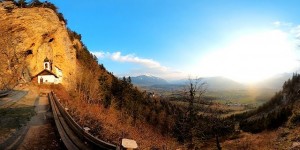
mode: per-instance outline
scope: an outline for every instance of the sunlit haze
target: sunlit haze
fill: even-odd
[[[202,74],[205,76],[216,76],[220,75],[240,82],[247,83],[251,83],[260,81],[281,73],[294,71],[298,65],[296,52],[297,48],[294,40],[290,39],[288,34],[279,30],[268,30],[255,33],[248,34],[238,37],[232,41],[231,41],[224,47],[213,51],[204,56],[199,60],[199,64],[200,72],[196,72],[193,74]]]
[[[226,1],[217,0],[205,1],[198,0],[186,1],[177,0],[167,1],[150,0],[142,1],[131,0],[127,1],[100,1],[92,0],[85,4],[74,1],[63,1],[53,0],[52,2],[58,6],[59,11],[63,13],[68,22],[69,27],[82,35],[82,39],[88,48],[109,71],[118,76],[152,75],[169,80],[175,80],[185,78],[189,76],[207,77],[222,76],[242,83],[253,84],[279,74],[296,72],[299,67],[299,44],[300,26],[299,9],[300,1],[242,1],[238,0]]]

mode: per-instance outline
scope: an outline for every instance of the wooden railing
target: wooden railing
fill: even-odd
[[[116,150],[120,149],[118,146],[104,141],[92,135],[86,131],[78,124],[75,121],[60,103],[57,99],[57,98],[53,92],[50,92],[48,96],[52,109],[55,122],[57,128],[62,140],[65,145],[67,149],[71,150],[82,149],[101,149]]]

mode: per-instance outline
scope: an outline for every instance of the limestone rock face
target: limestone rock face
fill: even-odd
[[[62,80],[62,84],[68,89],[72,88],[75,84],[76,74],[75,75],[76,67],[76,51],[73,46],[73,42],[70,40],[66,26],[64,22],[60,21],[58,17],[54,11],[48,8],[39,8],[36,7],[32,8],[16,8],[9,12],[2,8],[0,10],[0,35],[1,40],[6,38],[8,44],[1,45],[1,47],[6,47],[14,51],[21,52],[27,54],[25,60],[28,70],[30,77],[35,75],[44,69],[43,63],[46,56],[52,63],[53,72],[55,73],[54,67],[61,69],[63,74]]]

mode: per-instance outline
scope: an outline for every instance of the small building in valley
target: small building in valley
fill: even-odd
[[[33,81],[37,82],[39,84],[57,84],[62,82],[62,70],[55,66],[55,68],[56,74],[52,72],[52,62],[46,57],[44,60],[43,67],[44,65],[44,70],[43,70],[34,76],[32,77]]]

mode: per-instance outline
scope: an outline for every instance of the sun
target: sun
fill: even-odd
[[[244,83],[255,83],[261,81],[270,77],[277,74],[286,72],[291,71],[296,68],[298,63],[296,57],[295,53],[296,49],[295,43],[289,38],[288,34],[282,31],[278,30],[270,30],[268,31],[260,32],[247,35],[240,37],[235,40],[231,42],[224,48],[212,52],[207,55],[200,60],[199,69],[201,73],[207,76],[222,76],[227,77],[236,81]]]

